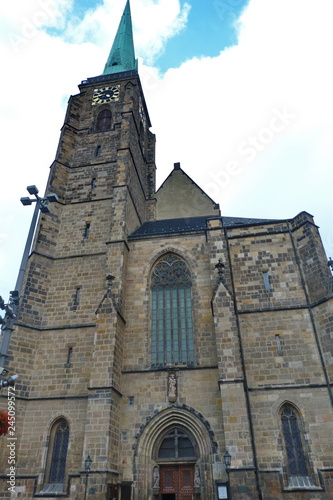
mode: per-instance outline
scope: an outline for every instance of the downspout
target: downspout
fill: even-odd
[[[290,238],[294,252],[296,262],[298,267],[302,285],[304,293],[306,300],[307,306],[311,321],[313,329],[315,339],[325,379],[332,407],[333,407],[333,395],[331,386],[325,363],[324,357],[317,330],[314,316],[313,315],[311,304],[304,278],[300,260],[298,256],[297,251],[290,226],[288,222],[288,229]]]
[[[240,324],[238,311],[232,267],[230,251],[227,232],[226,228],[224,228],[224,234],[227,247],[228,258],[230,271],[230,275],[232,287],[233,301],[234,309],[236,320],[239,344],[240,348],[240,355],[242,368],[244,376],[244,386],[247,410],[249,422],[250,433],[252,450],[253,454],[253,459],[255,470],[256,486],[257,484],[258,496],[259,500],[263,500],[259,470],[258,464],[256,447],[255,443],[253,422],[247,378],[243,346],[241,334]]]

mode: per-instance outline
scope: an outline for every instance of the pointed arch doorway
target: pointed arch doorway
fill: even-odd
[[[186,430],[180,426],[173,426],[164,432],[157,441],[155,451],[156,455],[156,461],[159,465],[160,481],[160,500],[192,500],[194,493],[195,469],[195,464],[198,458],[198,452],[196,443],[192,435]]]
[[[198,412],[184,404],[180,405],[175,404],[154,413],[140,430],[134,450],[134,463],[133,500],[191,500],[198,497],[202,499],[215,497],[215,486],[213,478],[213,462],[216,451],[216,442],[208,421]]]

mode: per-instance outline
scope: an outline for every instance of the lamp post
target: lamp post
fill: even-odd
[[[224,462],[227,474],[227,483],[228,499],[231,499],[230,477],[230,472],[231,460],[232,458],[229,452],[228,453],[227,449],[224,455]]]
[[[35,209],[33,215],[24,251],[18,276],[16,284],[16,289],[19,293],[21,288],[28,260],[30,250],[37,221],[38,214],[39,210],[44,214],[51,212],[48,206],[48,202],[52,203],[58,201],[58,197],[55,193],[51,193],[42,198],[38,194],[38,188],[34,185],[32,185],[27,187],[29,194],[34,195],[36,199],[28,197],[22,197],[20,200],[24,206],[31,205],[32,203],[36,203]]]
[[[10,292],[9,304],[5,304],[2,298],[0,296],[0,308],[5,310],[5,317],[0,322],[2,325],[2,339],[0,349],[0,374],[3,372],[9,346],[11,334],[14,327],[15,320],[17,316],[20,293],[31,247],[37,221],[39,210],[43,213],[49,213],[48,202],[54,202],[58,201],[57,194],[51,193],[43,197],[38,196],[38,190],[35,184],[27,187],[29,194],[35,196],[35,198],[23,197],[20,200],[22,204],[26,206],[36,202],[36,204],[23,254],[19,272],[15,288],[15,290]]]
[[[85,489],[84,500],[86,500],[87,496],[88,479],[89,471],[90,473],[90,468],[92,461],[89,454],[85,460],[85,470],[86,474],[85,485]]]

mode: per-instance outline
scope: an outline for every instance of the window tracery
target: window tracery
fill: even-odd
[[[158,459],[173,460],[178,460],[195,459],[196,455],[195,448],[189,436],[182,429],[174,428],[165,435],[159,448],[158,455]]]
[[[54,437],[53,445],[52,456],[50,467],[49,483],[63,483],[65,479],[65,472],[67,455],[69,436],[69,428],[68,424],[65,420],[61,420],[57,425],[55,430]]]
[[[152,339],[151,343],[152,361],[153,366],[184,364],[190,364],[194,362],[194,345],[192,311],[192,283],[190,271],[185,261],[171,253],[164,256],[154,267],[151,279],[151,312],[151,327]]]
[[[297,488],[302,487],[309,487],[313,486],[312,478],[309,476],[307,458],[304,448],[300,418],[297,411],[290,405],[286,405],[281,412],[281,417],[282,429],[284,440],[286,456],[288,479],[288,486]]]

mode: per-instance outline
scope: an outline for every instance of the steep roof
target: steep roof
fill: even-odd
[[[132,23],[130,7],[130,2],[127,0],[126,4],[114,41],[107,61],[104,70],[103,75],[106,75],[123,72],[124,71],[137,70],[137,61],[135,57],[133,37]]]
[[[219,205],[214,202],[181,168],[179,163],[175,163],[173,170],[157,191],[155,196],[157,201],[156,206],[156,219],[174,219],[182,217],[219,216],[220,214]]]

